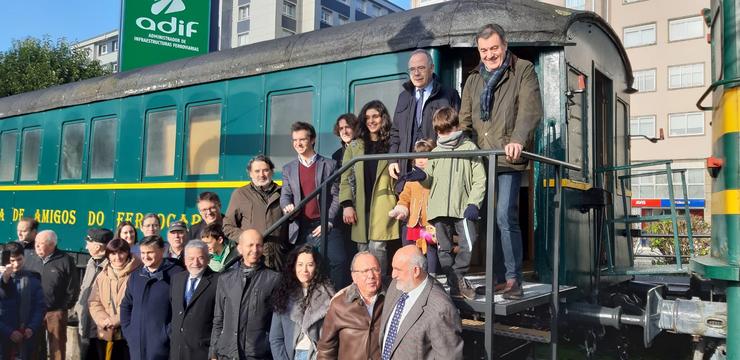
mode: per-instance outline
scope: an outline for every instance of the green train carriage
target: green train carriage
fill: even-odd
[[[494,21],[505,28],[511,51],[535,64],[542,92],[544,116],[536,132],[535,154],[577,165],[582,170],[565,172],[559,185],[551,168],[535,163],[522,184],[522,228],[525,240],[525,257],[533,266],[535,280],[550,283],[552,246],[556,234],[562,234],[558,281],[569,289],[562,299],[575,306],[563,312],[579,315],[586,327],[612,308],[595,301],[583,306],[599,292],[619,287],[633,279],[628,273],[599,277],[603,267],[596,240],[603,233],[601,221],[582,206],[591,189],[600,189],[612,195],[629,197],[629,184],[622,190],[617,173],[602,170],[629,166],[629,94],[634,92],[631,65],[618,37],[605,21],[593,13],[575,11],[533,1],[476,1],[456,0],[346,25],[274,40],[127,72],[0,99],[0,242],[14,240],[17,220],[22,216],[38,217],[42,228],[55,230],[60,236],[60,248],[75,252],[84,252],[82,235],[89,226],[115,227],[122,220],[140,221],[145,213],[159,213],[165,226],[174,219],[199,222],[195,200],[201,191],[216,191],[227,208],[231,191],[249,180],[244,168],[251,157],[262,152],[272,157],[278,169],[295,156],[290,141],[289,125],[298,120],[312,122],[318,131],[317,150],[327,156],[340,146],[331,129],[338,114],[358,111],[368,100],[381,99],[391,111],[405,80],[408,56],[416,48],[430,49],[440,81],[461,91],[468,72],[479,62],[472,38],[481,26]],[[633,265],[626,224],[614,224],[605,232],[613,267],[628,268]],[[494,356],[493,341],[480,348],[471,337],[465,357]],[[622,202],[612,201],[605,209],[607,218],[630,211]],[[515,313],[540,314],[544,302],[522,304]],[[556,203],[561,205],[563,219],[557,219]],[[555,193],[555,184],[562,188],[562,194]],[[547,340],[557,344],[559,337]]]

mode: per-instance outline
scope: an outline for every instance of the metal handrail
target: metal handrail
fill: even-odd
[[[721,86],[732,84],[740,83],[740,77],[736,78],[719,80],[712,83],[700,97],[695,106],[700,110],[706,111],[713,110],[713,107],[707,107],[702,105],[703,102],[708,95],[718,87]]]
[[[284,215],[271,226],[262,233],[266,236],[287,223],[312,199],[321,194],[320,202],[321,224],[322,229],[328,229],[328,206],[327,201],[328,189],[339,176],[360,161],[377,160],[402,160],[416,158],[457,158],[488,157],[488,172],[495,176],[487,176],[488,208],[486,223],[487,227],[487,236],[491,236],[490,246],[486,246],[486,276],[485,337],[484,346],[489,359],[493,358],[494,319],[495,313],[494,290],[494,265],[493,261],[496,241],[495,225],[496,183],[498,157],[507,155],[503,150],[468,150],[464,151],[448,151],[382,154],[362,155],[353,158],[333,173],[312,192],[303,198],[290,213]],[[557,359],[558,326],[560,311],[559,286],[560,244],[562,209],[562,184],[561,180],[563,169],[581,171],[582,167],[562,161],[523,151],[520,157],[555,167],[555,199],[552,205],[555,209],[554,222],[554,235],[552,241],[552,271],[550,308],[551,306],[551,325],[551,356],[553,360]],[[321,250],[326,251],[328,236],[328,231],[321,231]],[[224,268],[228,269],[243,258],[239,255],[227,263]]]

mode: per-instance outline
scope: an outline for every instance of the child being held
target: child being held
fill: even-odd
[[[451,295],[461,295],[469,299],[475,299],[475,291],[464,278],[470,268],[471,252],[477,239],[477,223],[479,216],[479,210],[484,198],[487,176],[481,158],[438,158],[429,160],[423,174],[419,174],[419,170],[410,172],[407,177],[408,181],[420,180],[423,186],[430,188],[427,210],[427,217],[436,230],[436,235],[438,246],[438,255],[442,273],[446,275]],[[478,150],[477,146],[472,141],[465,137],[459,127],[459,120],[457,112],[448,106],[436,111],[433,117],[433,126],[438,136],[437,145],[431,152]],[[458,254],[453,254],[453,231],[459,235]]]
[[[427,218],[427,206],[429,194],[429,188],[426,188],[418,182],[405,182],[402,187],[397,204],[389,213],[389,216],[401,220],[407,220],[407,226],[406,239],[415,243],[422,251],[426,256],[429,275],[435,276],[437,272],[437,266],[438,262],[435,232],[435,228],[428,223]],[[414,148],[415,152],[430,152],[434,147],[433,141],[428,139],[423,139],[416,142]],[[416,158],[413,165],[418,169],[423,170],[426,166],[428,158]]]

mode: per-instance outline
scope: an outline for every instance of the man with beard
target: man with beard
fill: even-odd
[[[448,360],[463,359],[463,346],[461,322],[457,309],[446,292],[438,282],[427,274],[425,257],[415,245],[408,245],[397,251],[392,260],[392,281],[387,292],[386,301],[381,318],[381,360],[398,359],[444,359]]]
[[[223,231],[229,239],[239,239],[242,232],[248,229],[254,229],[262,233],[284,215],[280,206],[280,198],[281,188],[273,181],[274,165],[270,158],[263,155],[257,155],[248,162],[247,171],[251,180],[249,184],[235,190],[232,194],[224,221]],[[279,270],[282,263],[284,248],[287,242],[287,226],[282,226],[271,233],[266,235],[264,241],[264,247],[265,265],[273,269]]]

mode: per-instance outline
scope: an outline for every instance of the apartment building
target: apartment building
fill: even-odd
[[[348,23],[385,15],[405,10],[388,0],[213,0],[214,6],[220,6],[219,24],[213,25],[211,31],[217,32],[218,51],[258,42],[329,27],[343,25]],[[74,46],[85,48],[89,57],[98,60],[104,65],[110,66],[113,71],[118,71],[118,29],[75,44]]]
[[[405,10],[390,1],[386,0],[222,0],[221,4],[220,49],[226,49],[253,43],[334,26],[344,25],[348,23],[385,15]]]
[[[711,182],[705,169],[704,159],[711,155],[711,112],[699,111],[694,105],[711,81],[710,47],[706,37],[708,31],[699,12],[709,6],[709,0],[541,0],[547,3],[582,11],[594,11],[607,20],[624,44],[633,68],[637,93],[631,95],[631,162],[638,163],[667,159],[673,159],[673,167],[686,169],[689,204],[692,213],[710,219]],[[632,183],[632,206],[635,211],[646,215],[666,212],[670,205],[666,176],[652,176],[636,179]],[[424,6],[441,2],[446,0],[412,0],[412,7]],[[677,175],[674,181],[674,189],[677,196],[681,196],[680,179]],[[661,130],[665,138],[654,144],[646,139],[660,136]],[[707,99],[704,104],[710,104],[711,100]]]
[[[107,66],[114,72],[118,72],[118,54],[119,42],[118,38],[119,32],[117,29],[86,40],[81,41],[73,45],[75,49],[80,48],[84,50],[89,58],[93,60],[98,60],[103,66]]]

